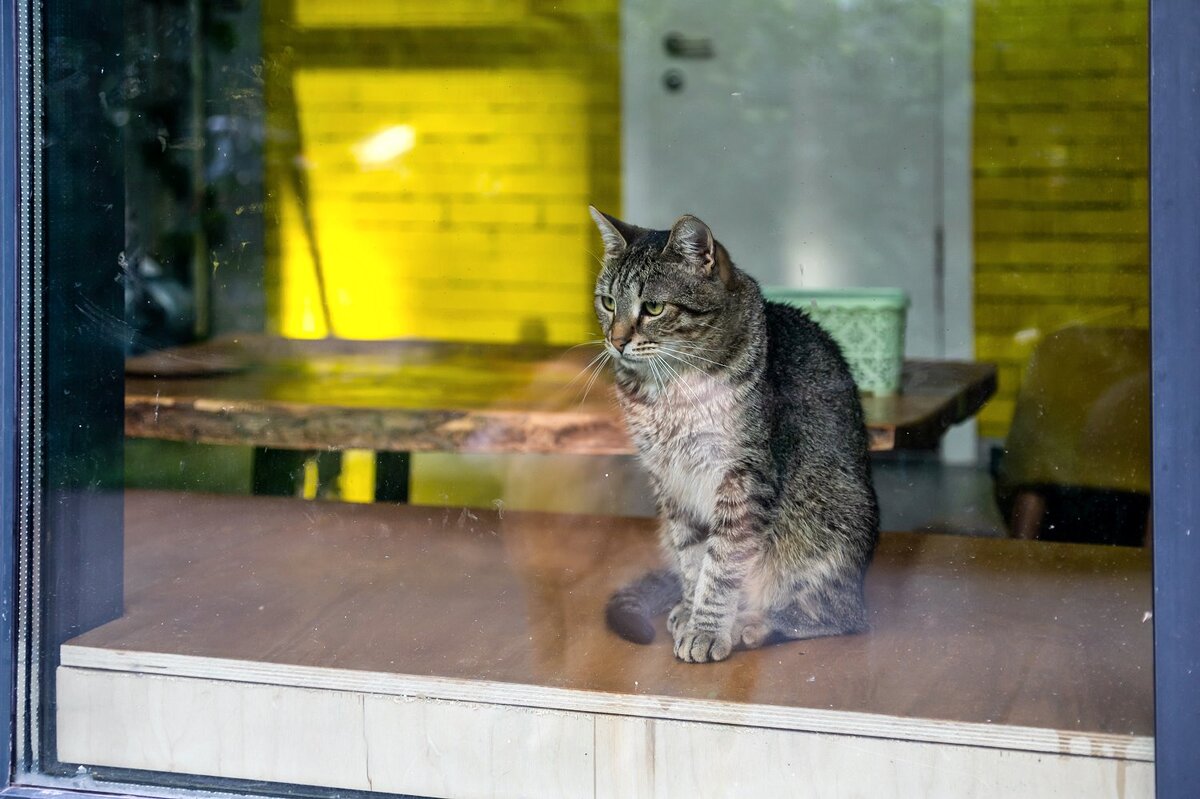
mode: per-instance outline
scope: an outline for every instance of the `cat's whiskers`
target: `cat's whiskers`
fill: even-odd
[[[586,346],[590,346],[603,345],[605,338],[598,338],[596,339],[590,339],[570,347],[563,351],[563,355],[567,354],[575,349]]]
[[[660,349],[664,352],[669,352],[674,355],[705,362],[719,367],[726,368],[726,364],[713,360],[709,359],[686,350],[664,347],[660,345]],[[688,363],[688,365],[695,367],[695,364]]]
[[[655,356],[646,361],[654,375],[658,386],[658,390],[660,393],[665,392],[666,386],[666,381],[662,371],[657,362],[658,360]]]
[[[690,395],[694,408],[698,411],[701,407],[700,399],[689,384],[683,378],[677,370],[660,355],[656,354],[655,357],[658,361],[674,378],[673,382],[677,383]],[[670,354],[664,352],[663,354]]]
[[[691,351],[700,352],[713,353],[717,352],[716,348],[703,346],[695,342],[684,340],[677,340],[671,343],[674,346]]]
[[[586,374],[591,372],[592,367],[602,362],[605,356],[609,355],[606,349],[602,350],[567,383],[563,388],[569,388],[577,382],[582,377]]]
[[[583,396],[580,402],[581,406],[586,401],[591,388],[599,376],[607,365],[607,361],[611,356],[606,349],[592,362],[597,364],[593,370],[589,379],[584,389]]]

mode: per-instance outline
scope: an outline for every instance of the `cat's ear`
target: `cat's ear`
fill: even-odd
[[[589,211],[599,230],[604,243],[606,256],[615,257],[623,253],[634,236],[636,228],[600,211],[593,206],[589,206]]]
[[[675,222],[671,230],[668,242],[664,248],[663,253],[673,251],[683,257],[685,261],[705,275],[710,275],[716,262],[716,244],[710,228],[698,218],[689,214],[681,217]]]

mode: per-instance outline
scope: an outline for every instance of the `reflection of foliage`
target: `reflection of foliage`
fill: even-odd
[[[208,113],[204,99],[206,62],[211,53],[228,53],[239,44],[234,19],[251,0],[125,0],[125,63],[119,95],[123,105],[112,120],[124,127],[126,184],[126,237],[127,313],[132,326],[166,341],[188,339],[193,325],[194,260],[225,236],[226,217],[217,207],[206,164],[212,157],[205,140]]]

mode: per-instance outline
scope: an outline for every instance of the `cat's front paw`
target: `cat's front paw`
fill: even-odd
[[[681,632],[690,624],[691,616],[691,607],[685,602],[680,602],[671,610],[667,618],[667,627],[673,639],[677,641]]]
[[[713,662],[723,660],[729,656],[732,650],[732,643],[731,636],[727,633],[719,633],[690,630],[685,630],[675,637],[675,656],[681,660],[694,663]]]

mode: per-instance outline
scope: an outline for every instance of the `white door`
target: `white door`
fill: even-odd
[[[895,286],[911,295],[906,352],[911,356],[970,356],[970,295],[968,134],[969,42],[968,0],[745,0],[625,0],[623,11],[624,216],[633,223],[662,228],[683,212],[695,213],[710,224],[738,264],[765,284],[798,287]],[[946,241],[954,248],[952,264],[946,259]],[[964,207],[946,210],[947,197]],[[947,165],[961,172],[946,180]]]

